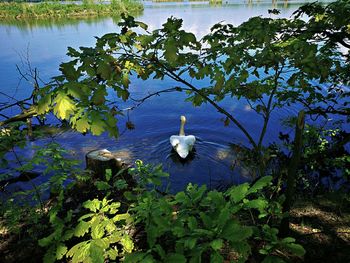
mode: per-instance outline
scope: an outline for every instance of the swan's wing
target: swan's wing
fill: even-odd
[[[195,136],[191,135],[188,135],[187,137],[186,135],[184,139],[186,144],[190,146],[193,146],[194,145],[196,140]]]
[[[174,135],[170,137],[170,142],[173,147],[174,147],[180,143],[180,141],[178,137],[180,136],[178,136]]]

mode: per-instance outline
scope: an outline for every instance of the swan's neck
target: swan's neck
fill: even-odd
[[[186,120],[185,118],[181,118],[181,122],[179,135],[181,136],[185,136],[184,127]]]

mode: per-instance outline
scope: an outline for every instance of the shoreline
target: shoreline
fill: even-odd
[[[100,4],[96,3],[82,4],[74,4],[48,3],[44,2],[40,3],[14,3],[10,2],[4,3],[0,3],[0,21],[5,20],[14,19],[19,20],[32,19],[61,18],[82,18],[102,16],[111,15],[115,16],[124,13],[131,14],[139,12],[143,10],[143,4],[138,1],[113,1],[109,4]]]

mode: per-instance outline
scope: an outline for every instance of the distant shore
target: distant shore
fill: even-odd
[[[16,3],[12,2],[0,3],[0,19],[11,19],[46,18],[75,17],[90,17],[102,15],[119,15],[122,13],[135,13],[143,10],[143,6],[141,2],[137,1],[117,1],[115,0],[108,4],[96,3],[92,1],[83,1],[81,4],[71,3],[66,4],[50,2],[32,3]]]

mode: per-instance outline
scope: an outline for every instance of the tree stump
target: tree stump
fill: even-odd
[[[103,150],[95,150],[91,151],[86,154],[86,168],[92,171],[95,177],[104,178],[106,173],[106,169],[111,169],[113,175],[117,173],[122,169],[127,167],[127,164],[123,163],[123,161],[115,156],[109,151],[105,149],[101,149]]]
[[[86,154],[86,168],[92,171],[94,178],[99,178],[104,179],[106,174],[106,169],[111,169],[112,175],[115,175],[123,169],[125,170],[117,176],[125,180],[130,187],[135,186],[137,181],[128,173],[128,169],[130,166],[130,164],[125,162],[115,154],[111,152],[106,149],[101,150],[95,150],[91,151]]]

